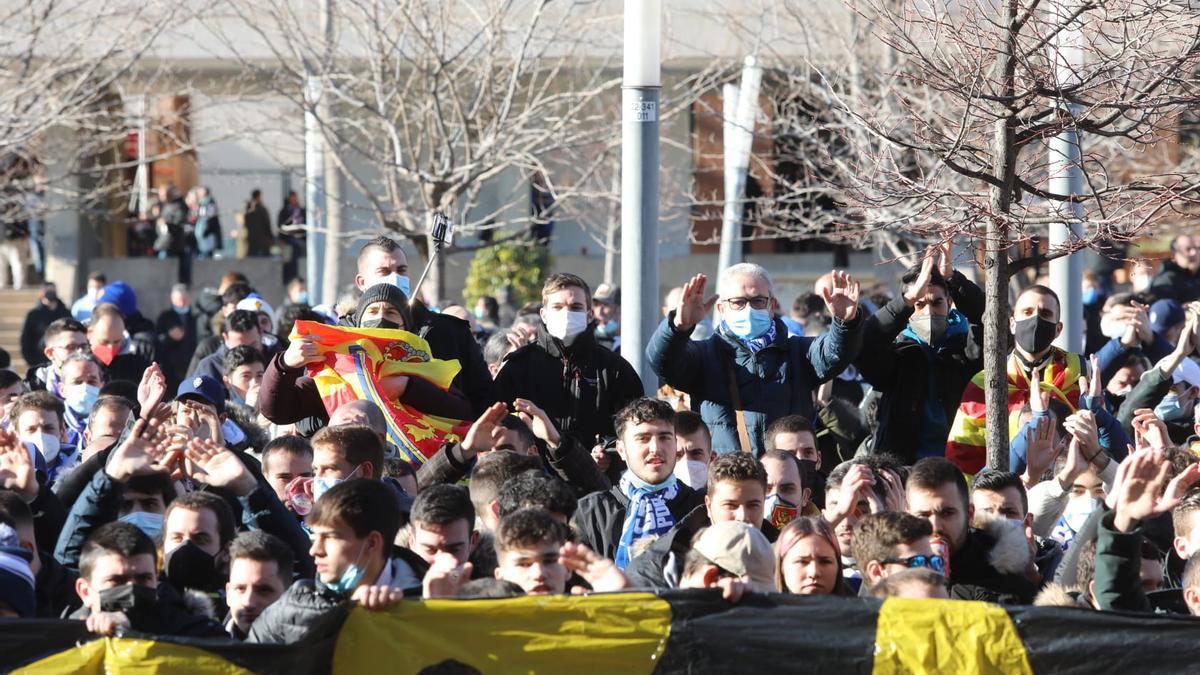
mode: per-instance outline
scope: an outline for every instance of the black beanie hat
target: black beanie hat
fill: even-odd
[[[379,283],[367,289],[358,301],[354,316],[356,326],[361,326],[362,316],[368,306],[377,302],[387,302],[399,310],[404,319],[404,330],[412,330],[412,317],[407,296],[395,285],[388,283]]]

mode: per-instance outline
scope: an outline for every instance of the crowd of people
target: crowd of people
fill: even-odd
[[[896,287],[864,290],[847,272],[833,271],[785,308],[765,268],[744,262],[720,271],[714,287],[702,273],[667,295],[660,324],[644,349],[662,388],[649,398],[637,371],[620,354],[620,291],[567,273],[550,274],[537,301],[517,308],[508,297],[434,309],[411,299],[408,258],[397,242],[381,236],[363,245],[357,260],[357,299],[340,307],[309,307],[298,278],[275,308],[235,272],[213,293],[172,287],[169,308],[153,321],[142,315],[132,287],[96,275],[71,311],[47,287],[21,346],[29,372],[0,371],[0,617],[73,617],[99,635],[125,631],[295,644],[332,609],[351,602],[373,611],[422,598],[496,598],[523,595],[708,588],[737,603],[748,593],[960,599],[1188,614],[1200,612],[1200,469],[1195,452],[1200,432],[1200,249],[1195,238],[1180,236],[1160,277],[1136,273],[1128,290],[1094,274],[1086,280],[1087,345],[1082,355],[1057,348],[1063,307],[1050,287],[1031,284],[1014,297],[1007,368],[1010,448],[1007,467],[987,466],[981,321],[985,295],[956,265],[951,244],[932,246]],[[457,365],[448,388],[414,375],[382,377],[377,385],[385,400],[461,423],[435,452],[414,462],[397,447],[388,408],[366,399],[327,407],[313,374],[328,358],[303,321],[365,331],[404,331],[428,342],[428,358]]]

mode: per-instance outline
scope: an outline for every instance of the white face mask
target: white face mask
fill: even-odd
[[[704,490],[706,487],[709,469],[708,464],[698,460],[688,459],[676,462],[673,472],[677,479],[692,488],[698,490]]]
[[[587,313],[583,311],[574,311],[563,309],[561,310],[548,310],[544,312],[544,321],[549,334],[567,344],[571,344],[577,336],[586,329],[588,322]]]
[[[43,433],[41,433],[36,436],[21,439],[25,442],[31,445],[41,453],[46,463],[51,464],[56,459],[60,452],[61,444],[58,437]]]

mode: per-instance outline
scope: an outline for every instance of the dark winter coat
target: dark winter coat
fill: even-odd
[[[1172,260],[1166,260],[1153,280],[1150,291],[1156,299],[1173,299],[1184,304],[1194,300],[1200,299],[1200,271],[1193,273],[1181,267]]]
[[[591,449],[598,436],[614,436],[613,416],[629,403],[645,395],[642,382],[633,367],[619,355],[600,346],[596,341],[592,326],[579,335],[570,346],[549,335],[544,326],[539,326],[536,340],[513,351],[507,356],[495,382],[496,399],[510,404],[516,398],[528,399],[544,410],[561,434],[572,436],[585,447]]]
[[[70,310],[58,299],[50,306],[45,305],[39,300],[31,310],[26,314],[20,336],[20,345],[22,357],[26,363],[31,367],[49,362],[43,351],[45,347],[44,337],[46,330],[53,321],[62,318],[70,318]]]
[[[978,600],[1008,605],[1032,603],[1038,591],[1038,585],[1023,574],[1032,559],[1021,522],[995,518],[986,522],[983,529],[970,529],[965,544],[951,556],[950,571],[950,597],[955,599]]]
[[[155,635],[210,638],[215,637],[227,637],[225,630],[210,617],[189,611],[183,598],[168,584],[160,583],[157,588],[158,598],[152,610],[144,616],[131,617],[131,628],[136,631]],[[81,607],[68,618],[84,621],[91,613],[87,607]]]
[[[579,536],[579,540],[598,554],[613,560],[620,542],[629,501],[617,484],[608,490],[593,493],[580,500],[575,514],[571,521],[571,526]],[[666,503],[677,524],[696,508],[703,506],[703,494],[681,483],[677,495]]]
[[[702,503],[681,520],[668,532],[649,545],[647,549],[631,561],[625,572],[633,588],[646,589],[658,591],[677,587],[682,577],[684,559],[697,533],[712,524],[706,507]],[[771,523],[764,521],[759,528],[770,542],[774,543],[780,532]]]
[[[300,642],[325,615],[348,601],[340,595],[325,589],[312,580],[306,579],[296,582],[273,604],[266,609],[252,624],[246,643],[292,644]],[[393,587],[402,576],[396,572],[402,566],[407,566],[419,580],[428,570],[428,564],[411,550],[396,547],[390,562],[393,570]],[[419,597],[422,589],[418,586],[414,588],[402,588],[406,596]]]
[[[775,319],[776,341],[755,353],[739,340],[719,330],[704,341],[691,341],[691,331],[679,331],[674,326],[674,311],[661,323],[649,342],[647,353],[651,367],[663,382],[691,395],[693,408],[697,407],[712,436],[712,449],[721,454],[740,449],[735,411],[730,397],[729,370],[732,364],[753,452],[759,457],[765,450],[764,437],[767,426],[776,419],[792,413],[812,419],[814,415],[813,394],[821,383],[839,374],[859,353],[864,313],[861,309],[850,324],[835,319],[828,332],[818,337],[789,337],[786,325],[780,319]]]
[[[944,412],[947,429],[954,419],[965,387],[983,367],[982,334],[981,320],[984,307],[984,293],[956,270],[947,282],[955,307],[967,320],[969,327],[966,332],[948,336],[940,347],[934,349],[902,334],[914,312],[901,297],[894,299],[866,320],[863,328],[862,349],[855,363],[864,379],[882,394],[879,404],[873,447],[876,451],[894,453],[906,466],[915,463],[918,458],[932,368]]]
[[[291,369],[283,363],[283,353],[278,353],[271,359],[263,377],[259,400],[261,413],[269,420],[277,424],[292,424],[311,417],[327,422],[329,417],[314,380],[307,375],[304,368]],[[469,403],[461,393],[452,388],[446,392],[428,381],[412,376],[400,401],[429,414],[465,420],[471,412]]]

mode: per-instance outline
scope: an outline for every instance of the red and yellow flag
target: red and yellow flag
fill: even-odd
[[[289,340],[295,340],[304,335],[316,336],[319,353],[325,356],[324,361],[308,364],[308,374],[314,379],[326,410],[329,414],[352,400],[369,400],[377,404],[388,419],[388,440],[400,450],[402,458],[418,466],[435,453],[444,442],[457,440],[465,430],[462,421],[427,414],[409,405],[385,398],[380,385],[381,378],[400,375],[421,378],[446,391],[461,368],[458,360],[433,359],[428,343],[422,338],[404,330],[336,327],[309,321],[297,321]]]
[[[969,477],[977,473],[986,465],[986,416],[984,371],[980,371],[965,388],[959,408],[952,425],[946,449],[946,457]],[[1079,406],[1079,378],[1083,374],[1079,355],[1053,348],[1053,353],[1042,373],[1041,390],[1049,393],[1051,397],[1064,403],[1074,412]],[[1020,412],[1028,400],[1030,387],[1029,378],[1014,354],[1009,357],[1007,364],[1008,393],[1007,406],[1009,413],[1008,423],[1010,440],[1020,431]]]

